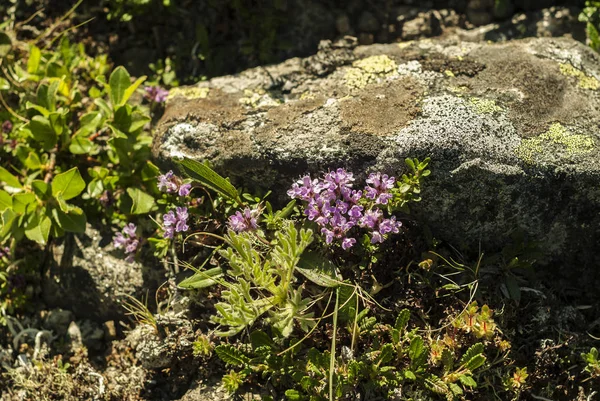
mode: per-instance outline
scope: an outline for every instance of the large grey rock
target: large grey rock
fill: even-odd
[[[546,261],[557,259],[579,262],[579,268],[595,261],[600,237],[600,56],[573,40],[541,38],[498,44],[424,40],[410,43],[358,47],[325,76],[311,75],[307,60],[293,59],[279,65],[246,71],[238,75],[215,78],[196,87],[174,90],[155,138],[154,154],[165,163],[182,156],[211,161],[216,169],[232,178],[235,183],[251,189],[274,188],[280,196],[299,175],[344,165],[357,173],[381,170],[396,175],[403,173],[405,157],[431,157],[433,174],[427,182],[421,203],[412,208],[416,217],[428,225],[437,238],[472,251],[499,249],[508,243],[514,230],[521,230],[540,243]]]

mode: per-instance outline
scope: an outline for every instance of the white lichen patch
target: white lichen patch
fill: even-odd
[[[355,61],[350,69],[348,69],[345,75],[344,79],[347,86],[352,89],[364,89],[368,84],[377,83],[384,79],[393,77],[398,75],[397,66],[396,62],[386,55],[377,55]]]
[[[206,123],[191,124],[189,123],[179,123],[169,128],[169,133],[165,136],[165,140],[161,147],[161,153],[163,153],[166,158],[177,158],[189,157],[191,156],[184,151],[189,148],[186,143],[187,142],[196,138],[203,138],[203,142],[204,142],[210,145],[211,140],[214,144],[214,133],[219,130],[215,125]]]
[[[571,134],[561,123],[553,123],[546,133],[533,138],[523,139],[520,145],[516,148],[515,152],[520,159],[529,164],[533,164],[537,157],[547,152],[560,151],[565,158],[569,158],[575,155],[588,153],[594,150],[595,144],[594,139],[588,136],[579,134]]]

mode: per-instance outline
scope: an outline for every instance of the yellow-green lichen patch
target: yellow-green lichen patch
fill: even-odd
[[[352,68],[348,69],[344,78],[347,86],[353,89],[362,89],[368,85],[368,84],[375,83],[382,79],[398,75],[396,62],[386,55],[377,55],[355,61]]]
[[[578,86],[581,88],[591,90],[596,90],[600,89],[600,81],[593,77],[587,75],[582,71],[576,68],[569,64],[564,63],[560,65],[560,71],[563,75],[568,76],[574,77],[578,79]]]
[[[595,144],[593,138],[585,135],[570,133],[564,126],[559,123],[555,123],[550,126],[547,132],[537,137],[527,139],[523,139],[519,146],[515,151],[518,157],[528,164],[533,164],[537,156],[546,152],[550,152],[554,149],[562,150],[563,154],[568,157],[573,155],[589,153],[594,149]]]
[[[277,100],[272,98],[265,90],[261,89],[252,90],[246,89],[243,97],[239,99],[239,102],[248,107],[254,108],[263,107],[273,107],[278,106],[282,103]]]
[[[492,114],[497,113],[503,111],[501,107],[497,105],[495,101],[489,99],[477,98],[472,98],[468,101],[476,113],[481,114]]]
[[[170,89],[167,99],[168,101],[178,96],[184,97],[188,99],[202,99],[207,97],[210,91],[210,89],[206,87],[178,87]]]

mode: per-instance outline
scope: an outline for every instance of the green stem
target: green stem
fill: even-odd
[[[329,373],[329,401],[334,401],[334,386],[333,382],[334,378],[335,363],[336,347],[337,321],[338,314],[339,298],[339,288],[336,288],[336,296],[335,311],[333,317],[333,333],[331,347],[331,351]]]

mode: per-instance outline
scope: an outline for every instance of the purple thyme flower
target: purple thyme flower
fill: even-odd
[[[117,233],[113,240],[114,247],[118,249],[123,247],[127,256],[125,260],[130,263],[134,261],[135,255],[139,245],[139,240],[136,235],[136,227],[134,223],[130,223],[124,227],[121,232]]]
[[[188,211],[186,207],[177,207],[175,212],[172,210],[167,213],[163,215],[164,237],[167,238],[173,238],[175,232],[184,232],[190,229],[187,224],[187,220],[189,216]]]
[[[190,183],[184,183],[180,185],[181,181],[178,177],[174,176],[172,169],[166,173],[158,176],[158,181],[157,185],[159,189],[163,192],[170,193],[178,193],[178,195],[183,197],[190,195],[191,190],[192,186]]]
[[[178,188],[172,169],[165,174],[159,176],[157,185],[160,190],[167,193],[172,193],[177,192]]]
[[[192,187],[190,183],[185,183],[180,186],[178,192],[179,196],[186,196],[190,195],[191,190],[191,186]]]
[[[257,217],[259,213],[256,209],[252,210],[247,207],[242,212],[238,211],[233,215],[229,217],[229,225],[230,229],[237,233],[248,231],[256,230],[258,227],[257,221]]]
[[[144,88],[146,92],[146,98],[154,102],[159,103],[165,102],[169,93],[169,91],[161,87],[157,86],[147,86]]]
[[[5,257],[10,258],[10,248],[8,247],[0,247],[0,258],[1,258]]]
[[[395,179],[394,177],[388,177],[388,175],[379,173],[373,173],[369,175],[366,181],[371,186],[366,186],[365,189],[366,196],[367,198],[375,201],[375,204],[387,204],[389,200],[394,196],[388,191],[394,187]]]
[[[9,133],[12,131],[13,125],[11,121],[9,120],[5,120],[2,125],[2,131],[5,133]]]

